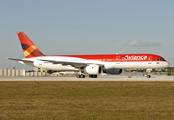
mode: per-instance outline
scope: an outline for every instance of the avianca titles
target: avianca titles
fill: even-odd
[[[150,54],[109,54],[89,55],[44,55],[35,45],[24,32],[17,32],[23,51],[25,58],[22,59],[8,58],[10,60],[15,60],[23,64],[36,67],[41,68],[52,70],[63,71],[77,71],[77,77],[80,78],[84,78],[86,73],[87,74],[92,78],[96,78],[98,74],[102,73],[100,72],[111,74],[120,74],[122,73],[122,69],[149,69],[164,68],[169,66],[169,63],[162,57],[158,55]]]

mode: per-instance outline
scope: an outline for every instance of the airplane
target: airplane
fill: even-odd
[[[122,73],[122,69],[149,69],[164,68],[169,66],[169,63],[162,57],[158,55],[150,54],[104,54],[84,55],[46,55],[42,53],[30,39],[24,32],[17,32],[23,51],[25,58],[21,59],[9,58],[6,59],[18,61],[19,63],[35,67],[52,70],[61,71],[76,71],[77,73],[76,77],[79,78],[85,78],[85,74],[88,74],[90,78],[97,78],[97,77],[100,73],[104,73],[118,75]],[[147,77],[150,78],[151,76],[148,71],[148,73]]]

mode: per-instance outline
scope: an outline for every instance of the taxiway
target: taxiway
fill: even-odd
[[[174,82],[174,76],[152,76],[151,78],[147,78],[143,76],[133,76],[130,78],[129,78],[126,76],[100,76],[97,78],[90,78],[88,77],[84,78],[68,77],[0,77],[0,81],[170,81]]]

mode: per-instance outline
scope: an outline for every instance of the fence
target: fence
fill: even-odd
[[[33,77],[46,76],[60,76],[62,75],[55,74],[51,74],[44,72],[26,72],[23,68],[22,70],[14,69],[0,69],[0,76],[22,76],[31,77],[35,76]]]
[[[14,69],[10,70],[12,69],[0,69],[0,76],[25,76],[25,70],[20,70]]]

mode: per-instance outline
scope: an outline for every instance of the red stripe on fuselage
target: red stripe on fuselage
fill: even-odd
[[[110,62],[136,62],[151,61],[157,61],[157,59],[162,59],[162,61],[165,61],[164,58],[158,55],[150,54],[117,54],[119,55],[113,54],[103,54],[99,55],[58,55],[56,56],[67,57],[73,57],[85,59],[90,60],[96,60]]]

